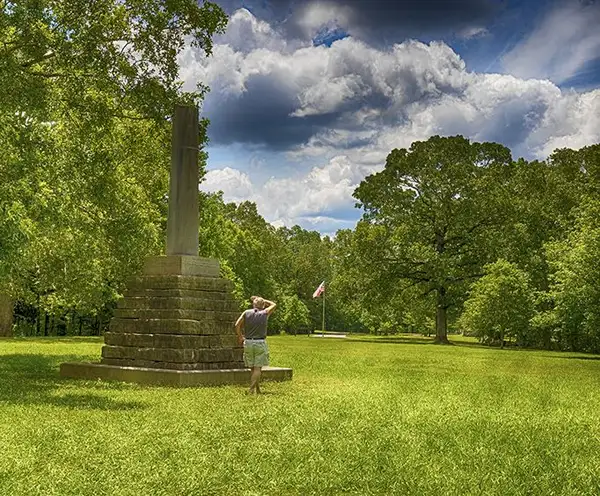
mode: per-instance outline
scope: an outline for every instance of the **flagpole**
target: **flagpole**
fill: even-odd
[[[322,320],[322,337],[324,337],[325,325],[325,286],[324,284],[323,294],[322,292],[323,299],[323,303]]]

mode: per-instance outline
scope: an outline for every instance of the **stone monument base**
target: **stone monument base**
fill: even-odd
[[[60,364],[60,375],[64,377],[91,380],[101,379],[111,381],[117,381],[153,385],[182,387],[236,385],[248,385],[250,381],[250,369],[187,370],[179,370],[133,367],[119,366],[85,362],[71,362]],[[261,380],[281,382],[292,379],[292,368],[263,367]]]
[[[100,379],[169,386],[202,386],[250,383],[250,370],[244,367],[243,348],[238,342],[233,326],[240,313],[240,309],[232,293],[233,282],[220,277],[219,260],[187,255],[171,255],[147,258],[142,275],[129,279],[123,298],[118,303],[110,323],[109,332],[105,332],[100,363],[62,363],[60,369],[60,376],[85,379]],[[266,367],[262,375],[265,380],[283,381],[292,379],[292,370],[286,368]]]

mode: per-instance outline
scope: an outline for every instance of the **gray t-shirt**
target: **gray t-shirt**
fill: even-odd
[[[244,334],[246,339],[265,339],[267,335],[267,325],[268,315],[266,310],[251,309],[244,311]]]

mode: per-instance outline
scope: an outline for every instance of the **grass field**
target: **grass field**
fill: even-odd
[[[457,346],[441,347],[405,338],[350,340],[283,336],[270,338],[272,364],[294,367],[293,382],[264,385],[265,396],[249,397],[241,387],[193,389],[153,388],[127,384],[64,380],[58,377],[58,363],[70,360],[98,360],[102,341],[94,338],[68,339],[17,339],[0,341],[0,495],[331,495],[335,494],[462,495],[600,495],[600,357],[552,352],[487,349],[464,342]]]

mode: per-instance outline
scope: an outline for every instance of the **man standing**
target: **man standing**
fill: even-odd
[[[235,327],[238,338],[239,344],[244,346],[244,359],[245,365],[251,369],[251,376],[249,394],[260,394],[260,389],[259,385],[262,367],[269,365],[269,356],[268,347],[266,341],[268,316],[273,312],[276,307],[275,303],[257,296],[252,296],[250,299],[252,303],[252,309],[247,310],[242,313],[236,322]],[[245,330],[242,335],[242,328]]]

